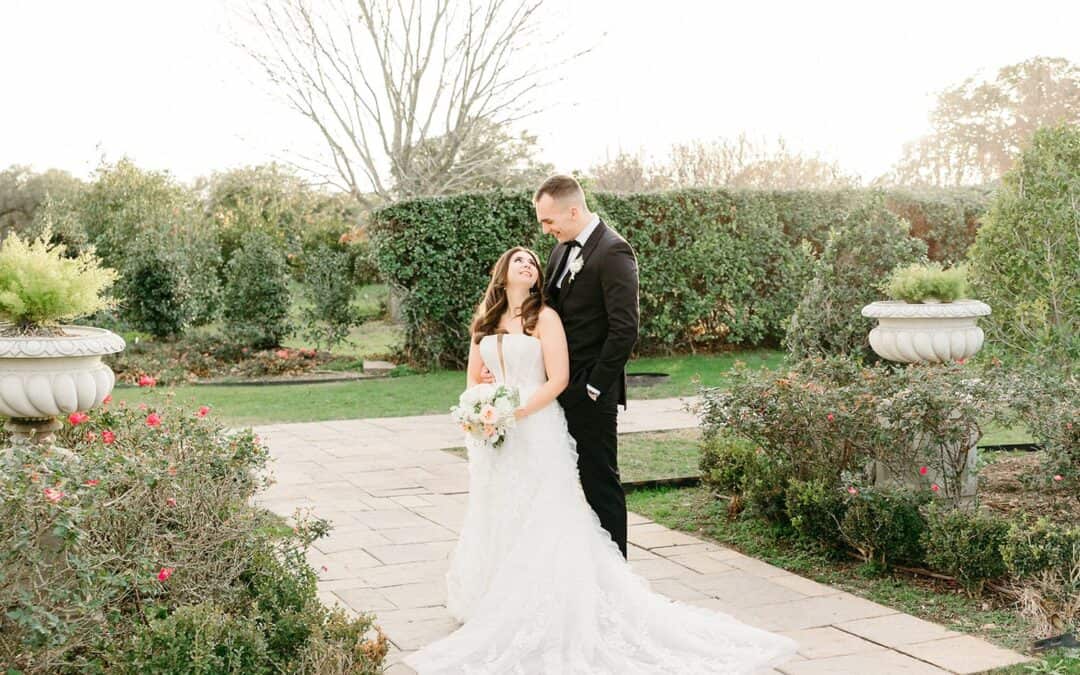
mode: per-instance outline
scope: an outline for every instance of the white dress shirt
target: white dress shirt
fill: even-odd
[[[556,287],[561,289],[564,280],[569,272],[571,264],[575,260],[580,256],[585,244],[596,228],[601,220],[597,214],[593,214],[592,220],[586,226],[575,239],[580,245],[572,249],[565,269],[564,268],[563,274],[557,282]]]

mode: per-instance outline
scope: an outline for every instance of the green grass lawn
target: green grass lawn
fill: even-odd
[[[465,373],[458,371],[439,371],[431,373],[406,375],[401,377],[338,383],[256,386],[179,386],[172,389],[152,390],[118,386],[113,398],[131,403],[156,401],[172,390],[178,401],[213,406],[216,413],[231,424],[251,424],[414,415],[446,412],[456,401],[465,384]],[[753,365],[779,364],[783,358],[779,352],[755,351],[746,353],[638,359],[630,363],[629,372],[668,372],[671,376],[668,382],[650,387],[631,387],[630,398],[658,398],[696,394],[701,383],[715,386],[723,383],[724,374],[739,359]]]

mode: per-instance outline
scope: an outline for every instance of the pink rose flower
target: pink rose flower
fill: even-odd
[[[1057,482],[1059,482],[1063,480],[1063,476],[1059,474],[1053,476],[1053,480]]]
[[[95,440],[97,436],[97,434],[93,431],[90,431],[86,432],[85,437],[86,441],[91,442]]]
[[[833,422],[835,420],[835,416],[833,413],[829,413],[826,417],[829,422]]]
[[[171,497],[167,498],[166,503],[169,507],[175,507],[177,504],[176,498]]]
[[[77,426],[89,420],[89,415],[84,412],[77,412],[79,411],[71,413],[68,417],[68,421],[74,426]]]
[[[58,503],[65,495],[65,493],[58,489],[54,488],[45,488],[43,492],[46,499],[50,502],[54,504]]]
[[[115,442],[116,438],[115,432],[111,430],[105,430],[101,433],[101,437],[104,444],[111,444]]]
[[[198,417],[202,418],[208,415],[210,411],[210,407],[203,404],[199,409],[197,413],[196,413]]]
[[[857,488],[853,486],[849,486],[847,490],[849,494],[853,495],[857,495],[858,494],[858,490]]]
[[[157,579],[162,582],[167,581],[172,575],[174,571],[174,568],[166,567],[162,567],[157,575]]]
[[[275,353],[278,358],[285,359],[289,358],[289,352],[285,349],[278,349]]]
[[[936,484],[932,484],[930,489],[935,493],[939,491],[940,487]]]
[[[84,486],[85,485],[89,487],[94,487],[98,485],[100,481],[97,479],[89,479],[84,482]]]
[[[112,402],[113,398],[111,394],[107,394],[102,401],[103,405],[107,405]]]
[[[495,422],[498,416],[498,412],[492,405],[485,405],[480,412],[480,418],[486,425],[490,425]]]
[[[485,424],[483,429],[485,437],[489,438],[493,437],[496,433],[496,429],[493,425]]]
[[[928,471],[928,467],[926,466],[921,466],[919,469],[919,473],[924,476],[927,475]]]
[[[138,379],[138,387],[152,387],[156,386],[156,378],[143,374]]]
[[[161,417],[155,412],[148,415],[145,422],[148,427],[154,428],[160,426],[161,422]]]

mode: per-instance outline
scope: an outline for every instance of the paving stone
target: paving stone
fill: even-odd
[[[691,576],[680,579],[682,583],[711,597],[716,598],[733,607],[751,607],[761,605],[771,605],[806,599],[804,595],[788,588],[774,584],[767,580],[742,571],[729,572],[731,573]]]
[[[797,631],[789,631],[782,633],[799,644],[798,653],[809,659],[827,658],[882,650],[882,646],[833,627],[824,627]]]
[[[458,535],[450,530],[434,524],[428,526],[405,528],[396,528],[380,530],[376,533],[386,540],[384,543],[405,544],[431,542],[452,541],[456,542]]]
[[[406,544],[398,544],[366,547],[366,551],[386,565],[446,559],[449,552],[456,543],[452,541],[441,541]]]
[[[446,588],[443,582],[425,582],[380,588],[379,592],[393,603],[395,607],[404,609],[409,608],[418,608],[445,605],[446,601]]]
[[[719,574],[731,572],[737,569],[725,563],[702,553],[691,553],[684,555],[676,555],[668,556],[667,560],[702,574]],[[673,547],[676,548],[690,548],[688,547]]]
[[[658,531],[648,531],[640,532],[634,531],[641,528],[630,528],[628,535],[628,540],[638,546],[646,549],[696,543],[699,541],[692,537],[683,533],[670,530]]]
[[[946,675],[947,671],[888,649],[879,649],[874,651],[830,658],[789,661],[778,666],[777,670],[788,675]]]
[[[958,636],[956,632],[948,630],[941,626],[906,614],[896,614],[887,616],[842,623],[836,627],[887,647],[896,647],[900,645],[924,642]]]
[[[997,647],[975,637],[966,635],[945,639],[900,646],[898,650],[951,671],[962,674],[974,673],[1026,662],[1031,660],[1015,652]]]
[[[357,612],[375,612],[386,609],[398,609],[396,605],[384,594],[378,590],[369,588],[352,588],[337,590],[332,593],[348,607]]]
[[[746,611],[747,616],[754,618],[754,624],[769,630],[785,631],[827,626],[860,619],[896,614],[896,610],[844,593],[835,595],[812,597],[774,604],[752,607]]]
[[[833,595],[837,594],[837,590],[831,587],[805,578],[794,574],[782,575],[768,578],[770,582],[790,588],[799,592],[807,596],[816,596]]]

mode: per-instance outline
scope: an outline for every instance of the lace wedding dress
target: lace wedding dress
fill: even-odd
[[[649,590],[648,582],[634,574],[586,501],[578,481],[576,449],[560,406],[555,403],[520,421],[497,450],[469,440],[470,493],[464,523],[447,575],[449,612],[465,624],[455,632],[404,659],[419,675],[456,674],[634,675],[712,673],[750,673],[786,659],[796,648],[791,640],[742,624],[727,615],[676,602]],[[479,347],[484,361],[497,380],[519,388],[524,403],[546,379],[539,339],[523,334],[484,337]]]

